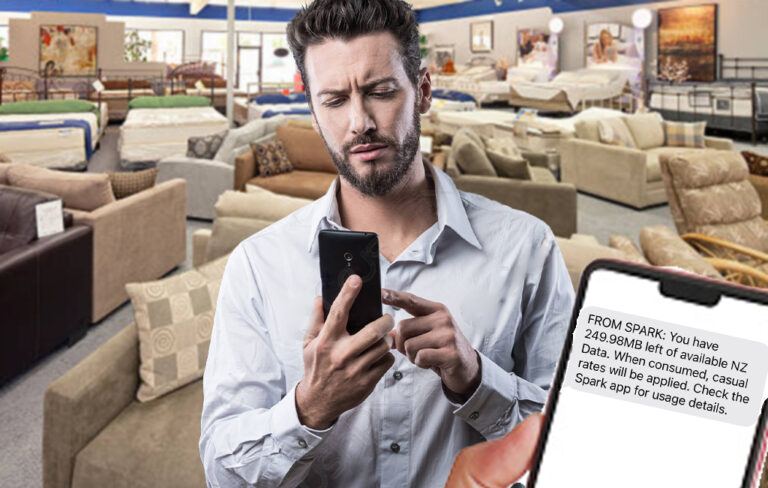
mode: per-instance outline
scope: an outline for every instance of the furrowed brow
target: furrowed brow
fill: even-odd
[[[371,90],[377,86],[386,83],[393,83],[397,86],[397,79],[393,77],[386,77],[374,80],[361,86],[362,91],[366,92]],[[348,94],[349,90],[323,89],[316,95],[318,98],[327,95],[335,96]]]

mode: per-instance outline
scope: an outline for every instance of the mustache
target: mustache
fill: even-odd
[[[370,133],[366,133],[355,136],[351,141],[343,145],[342,149],[344,154],[349,155],[352,147],[359,145],[376,143],[385,144],[389,146],[397,148],[398,147],[398,143],[396,139],[389,137],[383,136],[374,132]]]

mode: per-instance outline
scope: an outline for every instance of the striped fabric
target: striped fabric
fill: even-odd
[[[665,146],[672,147],[684,147],[705,148],[705,136],[706,122],[685,123],[679,122],[674,122],[664,121],[665,137]]]

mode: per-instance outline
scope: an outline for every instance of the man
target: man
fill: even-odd
[[[542,408],[570,317],[574,292],[551,230],[538,219],[473,194],[459,193],[448,176],[422,161],[419,153],[420,115],[431,106],[430,77],[420,65],[417,25],[412,10],[401,0],[316,0],[297,14],[288,27],[288,40],[305,85],[315,128],[322,136],[340,174],[325,196],[242,242],[230,257],[222,283],[204,381],[204,402],[200,448],[209,486],[434,487],[445,485],[455,455],[466,446],[503,436],[525,417]],[[328,228],[375,232],[379,234],[384,316],[351,337],[345,330],[346,316],[362,284],[359,277],[351,275],[324,321],[321,301],[317,233]]]

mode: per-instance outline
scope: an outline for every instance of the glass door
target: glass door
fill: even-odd
[[[251,94],[259,91],[260,75],[260,63],[261,47],[250,47],[240,46],[238,49],[238,76],[237,80],[239,89]]]

